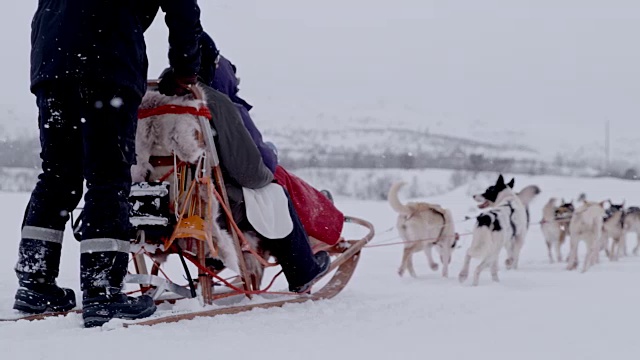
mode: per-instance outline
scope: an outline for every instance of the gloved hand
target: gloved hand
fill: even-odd
[[[187,76],[176,75],[173,70],[168,70],[163,73],[158,85],[158,91],[162,94],[168,96],[172,96],[174,95],[183,96],[191,93],[190,88],[197,83],[197,75],[193,75]]]

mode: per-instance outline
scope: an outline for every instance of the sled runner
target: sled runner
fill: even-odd
[[[358,240],[349,240],[344,242],[341,252],[333,252],[334,257],[330,270],[333,274],[326,284],[319,289],[307,295],[272,293],[267,291],[257,297],[262,301],[246,305],[236,305],[244,300],[245,296],[242,291],[227,291],[224,296],[220,296],[211,303],[217,307],[210,309],[204,309],[200,311],[186,312],[160,311],[155,315],[147,319],[125,322],[124,327],[139,325],[153,325],[161,323],[170,323],[202,317],[213,317],[219,315],[227,315],[250,311],[254,309],[261,309],[281,307],[286,304],[329,299],[338,295],[346,286],[354,273],[360,258],[360,252],[373,236],[373,227],[369,222],[356,218],[346,217],[345,222],[359,225],[370,230],[366,236]],[[30,321],[42,320],[55,317],[62,317],[72,314],[79,314],[81,310],[73,310],[65,313],[48,313],[0,319],[0,322],[15,321],[21,320]],[[169,282],[165,279],[154,276],[150,277],[162,286]],[[142,281],[155,282],[147,278],[141,278],[134,275],[132,278]],[[172,300],[158,300],[157,304],[167,301],[172,302]],[[171,283],[175,287],[184,288]]]
[[[257,308],[279,307],[289,303],[298,303],[331,298],[337,295],[345,288],[356,269],[362,248],[373,238],[374,229],[371,223],[354,217],[344,216],[344,223],[363,227],[367,232],[361,239],[353,240],[340,239],[336,245],[315,241],[312,249],[328,251],[332,258],[330,269],[324,277],[330,277],[321,288],[306,294],[300,294],[287,291],[271,291],[275,278],[263,284],[263,273],[266,268],[279,266],[261,251],[257,237],[241,230],[234,220],[223,178],[219,155],[214,139],[215,131],[210,122],[215,122],[206,106],[200,88],[194,87],[189,101],[184,104],[160,104],[139,109],[139,118],[149,125],[154,121],[167,121],[164,115],[179,115],[188,117],[189,124],[175,124],[175,128],[188,125],[193,127],[193,138],[184,146],[194,148],[196,152],[186,153],[168,143],[179,140],[177,133],[164,134],[166,142],[158,141],[152,153],[144,154],[149,161],[144,164],[149,173],[148,180],[134,182],[130,193],[132,234],[131,258],[133,271],[127,275],[126,282],[140,287],[135,292],[151,296],[158,303],[172,303],[181,299],[198,298],[203,308],[198,311],[158,311],[154,316],[142,320],[127,322],[125,326],[136,325],[148,325],[248,311]],[[173,282],[167,275],[164,268],[169,265],[182,267],[186,285]],[[79,312],[75,310],[68,313],[53,313],[27,316],[1,320],[38,320]],[[218,213],[225,220],[228,233],[217,224]],[[78,238],[82,214],[73,224],[75,234]],[[148,88],[153,91],[157,84],[151,81]],[[179,262],[170,263],[167,259],[178,257]]]

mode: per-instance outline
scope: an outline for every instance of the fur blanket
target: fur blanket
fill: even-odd
[[[168,171],[171,167],[153,167],[149,161],[151,156],[170,156],[174,154],[183,161],[194,163],[204,154],[205,150],[200,124],[195,116],[188,114],[166,114],[139,119],[136,136],[136,154],[137,164],[132,167],[132,178],[134,182],[140,182],[157,179]],[[229,269],[238,272],[238,257],[233,244],[233,240],[228,232],[220,228],[216,220],[220,214],[220,205],[214,197],[213,212],[211,222],[214,226],[212,230],[215,244],[218,248],[221,260]],[[164,105],[174,105],[187,106],[199,108],[205,104],[204,100],[196,100],[185,97],[166,96],[154,91],[148,91],[143,98],[140,109],[152,109]],[[186,250],[190,249],[190,242],[181,240],[181,246]],[[175,189],[174,177],[170,176],[167,180],[170,184],[170,189]],[[172,201],[174,195],[171,191]]]
[[[149,161],[150,156],[170,156],[174,154],[180,159],[194,164],[205,151],[204,144],[201,140],[201,131],[199,123],[193,115],[187,114],[169,114],[153,116],[139,120],[136,135],[136,155],[137,165],[132,167],[132,175],[133,181],[143,181],[155,171]],[[205,104],[204,100],[196,100],[185,97],[166,96],[154,91],[148,91],[143,98],[140,109],[152,109],[164,105],[179,105],[199,108]]]

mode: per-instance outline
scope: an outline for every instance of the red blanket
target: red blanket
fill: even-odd
[[[308,235],[330,245],[334,245],[339,241],[344,223],[344,217],[343,213],[339,211],[327,197],[304,181],[296,176],[290,173],[280,166],[278,166],[275,173],[275,177],[278,183],[286,189],[290,195],[295,209]]]

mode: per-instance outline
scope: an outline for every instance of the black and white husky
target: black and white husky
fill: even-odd
[[[519,196],[512,189],[516,180],[513,179],[507,184],[501,174],[495,185],[488,188],[483,194],[475,195],[474,199],[480,203],[479,208],[488,209],[478,216],[474,230],[472,243],[466,254],[464,266],[459,275],[460,282],[464,282],[468,276],[471,258],[478,258],[481,262],[475,269],[473,285],[478,285],[480,273],[487,267],[491,266],[491,273],[493,281],[499,281],[498,274],[498,263],[500,252],[503,246],[507,249],[506,265],[508,269],[517,268],[519,255],[523,245],[527,229],[527,212]]]

